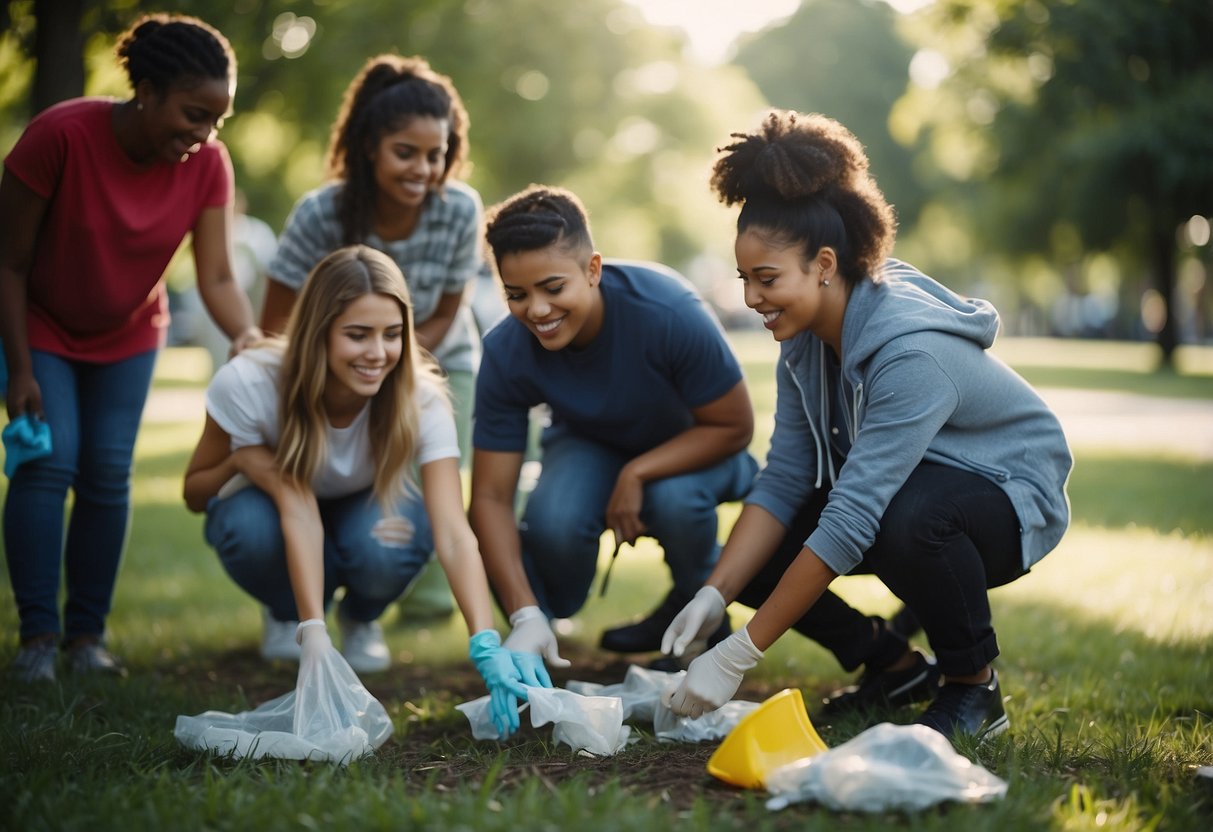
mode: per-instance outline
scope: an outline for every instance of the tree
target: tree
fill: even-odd
[[[883,192],[896,209],[901,227],[913,226],[926,194],[913,169],[913,149],[894,141],[888,126],[889,113],[907,87],[909,62],[916,49],[897,31],[897,14],[881,0],[806,0],[787,22],[742,39],[734,61],[744,67],[774,107],[825,114],[845,124],[864,144],[874,175]]]
[[[1213,215],[1213,51],[1207,47],[1213,34],[1213,4],[1205,0],[941,0],[918,19],[919,37],[950,63],[951,73],[936,89],[918,88],[905,101],[936,146],[952,148],[952,174],[971,186],[963,191],[973,202],[975,227],[984,246],[1021,258],[1034,255],[1072,261],[1075,250],[1108,251],[1143,265],[1170,311],[1176,283],[1177,232],[1193,215]],[[1179,339],[1174,314],[1168,314],[1156,337],[1168,366]]]
[[[645,25],[637,9],[618,0],[552,4],[546,0],[462,0],[414,0],[406,4],[383,0],[161,0],[156,9],[197,15],[223,32],[236,50],[239,71],[234,113],[219,135],[231,151],[238,184],[246,193],[251,211],[279,228],[296,197],[323,182],[323,154],[343,90],[368,57],[385,51],[425,55],[436,69],[452,77],[471,113],[471,182],[490,204],[535,181],[576,189],[593,213],[596,236],[604,251],[622,256],[659,258],[679,268],[706,248],[722,256],[731,249],[731,213],[717,204],[706,187],[712,150],[731,130],[746,126],[763,101],[755,87],[737,67],[703,67],[684,58],[679,33]],[[130,0],[90,3],[83,29],[98,31],[85,45],[88,93],[129,95],[124,78],[113,70],[112,39],[141,12]],[[0,141],[13,142],[28,93],[16,83],[32,62],[14,60],[13,37],[0,37],[0,113]],[[32,24],[29,4],[8,3],[21,49],[28,53]]]

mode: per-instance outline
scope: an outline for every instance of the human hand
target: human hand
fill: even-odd
[[[644,482],[625,466],[620,472],[605,510],[606,525],[614,532],[617,544],[622,542],[634,544],[639,537],[648,530],[639,517],[643,504],[643,492]]]
[[[519,728],[518,700],[527,698],[526,690],[521,681],[521,675],[515,666],[511,652],[502,646],[500,636],[496,630],[486,629],[473,635],[469,643],[469,655],[486,684],[490,695],[492,721],[503,738],[509,736]]]
[[[44,416],[40,386],[31,372],[10,375],[6,395],[6,407],[10,422],[23,414],[28,414],[41,420]]]
[[[250,326],[233,338],[229,352],[229,359],[240,353],[240,352],[265,338],[264,334],[260,328],[256,326]]]
[[[745,672],[753,667],[765,655],[752,643],[747,628],[743,627],[693,661],[680,685],[663,696],[663,703],[676,714],[696,718],[703,714],[717,709],[732,699],[741,683]]]
[[[323,619],[308,619],[298,623],[296,630],[296,641],[301,647],[301,665],[306,661],[314,662],[318,659],[328,650],[332,648],[332,642]]]
[[[544,664],[543,657],[535,653],[510,651],[511,657],[524,685],[536,687],[552,688],[553,686],[550,676]]]
[[[509,650],[519,653],[532,653],[543,657],[550,667],[569,667],[571,663],[559,655],[559,649],[556,637],[546,617],[536,605],[521,607],[509,616],[511,631],[505,640],[504,645]]]
[[[726,604],[720,592],[714,586],[706,585],[701,587],[694,597],[675,617],[663,635],[661,649],[664,654],[681,657],[693,641],[704,640],[718,628],[724,619]]]

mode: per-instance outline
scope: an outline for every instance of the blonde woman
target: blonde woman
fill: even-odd
[[[391,661],[377,618],[406,589],[435,550],[472,634],[471,654],[493,697],[495,715],[505,733],[517,726],[517,697],[525,697],[519,674],[493,626],[490,597],[478,546],[463,510],[455,428],[445,388],[435,366],[416,344],[408,290],[398,266],[386,255],[365,245],[341,248],[321,260],[302,289],[283,338],[269,340],[221,367],[208,389],[206,426],[186,472],[184,495],[190,509],[207,512],[206,537],[237,584],[268,608],[275,622],[262,651],[274,657],[296,657],[312,643],[327,644],[324,614],[338,587],[345,589],[337,614],[344,657],[358,673],[385,669]],[[411,479],[419,471],[419,490]]]

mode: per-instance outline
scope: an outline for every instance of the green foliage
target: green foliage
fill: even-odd
[[[1204,0],[940,0],[917,17],[910,28],[917,40],[943,63],[943,78],[920,79],[898,106],[898,128],[902,136],[925,137],[930,156],[958,182],[950,197],[981,250],[1020,264],[1036,256],[1052,262],[1057,273],[1080,264],[1091,251],[1110,251],[1130,270],[1146,270],[1164,303],[1170,304],[1176,283],[1177,229],[1193,215],[1213,215],[1213,53],[1206,44],[1213,29],[1213,6]],[[1167,360],[1178,341],[1174,309],[1157,334]]]
[[[235,111],[219,135],[230,147],[238,185],[247,195],[250,212],[280,229],[292,204],[303,192],[323,182],[323,155],[344,88],[370,56],[386,52],[424,55],[437,70],[452,77],[471,114],[471,182],[490,204],[535,181],[576,189],[593,214],[597,244],[610,256],[660,259],[679,268],[706,250],[721,258],[731,255],[731,213],[716,205],[707,190],[707,166],[716,143],[746,123],[762,103],[757,90],[737,67],[705,67],[682,57],[682,39],[672,30],[647,27],[637,10],[619,0],[587,0],[575,3],[420,0],[404,4],[385,0],[164,0],[156,9],[197,15],[223,31],[237,53],[239,72]],[[13,3],[14,32],[0,37],[0,62],[6,81],[0,84],[0,111],[9,116],[0,135],[3,148],[15,141],[23,121],[30,63],[20,57],[32,26],[33,5]],[[90,92],[127,95],[123,78],[113,71],[112,40],[143,10],[144,4],[112,0],[94,5],[84,23],[96,34],[90,42]],[[9,79],[9,65],[20,70]]]
[[[888,123],[891,108],[904,92],[908,81],[908,66],[914,50],[896,27],[897,14],[885,3],[874,0],[805,0],[795,14],[781,25],[743,39],[734,60],[745,68],[773,107],[826,114],[847,126],[863,143],[870,159],[872,172],[888,200],[896,207],[899,223],[906,230],[914,225],[926,194],[912,163],[914,148],[901,145],[890,134]]]

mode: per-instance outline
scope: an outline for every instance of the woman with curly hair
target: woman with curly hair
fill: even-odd
[[[454,84],[422,58],[385,54],[370,58],[348,86],[331,132],[326,164],[328,182],[300,198],[288,218],[270,266],[261,322],[266,331],[281,332],[296,296],[313,267],[330,252],[343,245],[364,244],[388,254],[402,270],[413,300],[418,345],[435,355],[451,387],[461,457],[468,458],[474,376],[479,359],[479,338],[470,306],[464,301],[465,289],[485,268],[482,252],[483,205],[478,193],[458,178],[466,169],[469,118]],[[438,574],[429,569],[408,599],[409,608],[427,606],[437,613],[450,613],[450,596]],[[295,622],[278,622],[266,616],[267,652],[276,653],[275,640],[291,645],[274,634],[290,634]]]
[[[1058,420],[1025,381],[988,352],[1000,324],[996,311],[985,301],[961,297],[890,254],[895,234],[894,213],[871,177],[862,146],[844,126],[824,116],[772,112],[759,130],[735,136],[715,165],[711,186],[727,205],[740,204],[735,252],[746,301],[780,344],[775,428],[768,457],[712,575],[665,633],[663,649],[678,655],[693,638],[715,629],[733,599],[757,609],[750,623],[693,662],[684,681],[666,699],[677,713],[697,715],[727,702],[766,649],[790,627],[820,643],[848,670],[865,667],[859,682],[827,699],[827,714],[931,700],[917,721],[948,736],[993,734],[1009,726],[993,661],[999,652],[986,591],[1022,576],[1060,541],[1070,519],[1065,484],[1073,462]],[[828,589],[834,577],[873,573],[918,617],[936,657],[909,646],[882,618],[864,616]]]
[[[281,620],[299,620],[294,637],[306,654],[310,639],[329,646],[324,614],[338,587],[345,590],[336,617],[343,638],[341,651],[355,672],[384,670],[391,661],[376,619],[409,586],[435,549],[472,634],[471,655],[489,686],[499,729],[507,734],[518,725],[516,696],[526,697],[518,674],[493,625],[490,597],[478,545],[464,511],[455,432],[446,390],[436,365],[418,346],[411,323],[412,303],[401,273],[389,256],[363,245],[339,248],[320,262],[304,286],[287,327],[287,335],[246,351],[219,369],[207,390],[207,422],[186,474],[184,494],[189,509],[207,512],[205,535],[233,579]],[[421,489],[411,480],[416,465]]]
[[[236,59],[225,36],[197,18],[158,14],[141,17],[119,40],[116,51],[134,92],[128,100],[88,97],[62,102],[35,116],[6,159],[0,189],[0,336],[8,358],[7,409],[15,430],[50,432],[50,454],[24,462],[12,472],[4,513],[4,545],[20,621],[21,646],[12,668],[21,680],[54,681],[60,636],[71,672],[117,674],[124,671],[105,645],[106,624],[130,519],[130,473],[137,430],[168,321],[163,272],[187,233],[192,235],[198,290],[209,312],[236,349],[259,338],[248,299],[234,278],[229,249],[233,191],[231,163],[216,133],[231,108],[236,76]],[[62,624],[58,609],[61,569],[66,576],[67,594]],[[64,539],[64,512],[69,488],[74,498]]]

